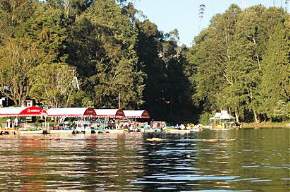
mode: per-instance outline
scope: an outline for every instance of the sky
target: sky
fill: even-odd
[[[179,44],[184,44],[191,47],[194,36],[198,35],[200,31],[208,26],[211,18],[218,13],[223,13],[230,5],[234,3],[238,5],[243,9],[250,6],[254,5],[261,4],[267,7],[275,5],[276,6],[281,6],[285,7],[285,0],[135,0],[134,3],[137,9],[142,11],[145,16],[151,21],[157,24],[159,30],[166,32],[172,31],[173,29],[177,29],[179,32],[180,40]],[[204,17],[201,20],[199,17],[199,9],[201,4],[205,5]],[[290,1],[288,0],[288,11],[289,7]]]

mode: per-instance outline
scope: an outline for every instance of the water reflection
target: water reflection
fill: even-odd
[[[43,154],[43,153],[46,149],[46,142],[43,142],[37,139],[23,139],[21,140],[20,141],[19,149],[20,159],[20,171],[19,169],[20,175],[19,173],[20,179],[20,187],[21,191],[32,191],[34,190],[39,191],[43,191],[44,189],[44,181],[42,178],[43,172],[43,168],[47,159]]]
[[[289,173],[290,169],[289,158],[290,151],[289,142],[289,129],[251,129],[249,130],[215,131],[207,131],[186,135],[155,135],[135,133],[121,134],[79,135],[62,137],[52,136],[0,137],[0,191],[53,191],[57,190],[68,191],[158,191],[248,191],[289,191]],[[165,140],[157,142],[146,140],[152,137],[161,137]]]

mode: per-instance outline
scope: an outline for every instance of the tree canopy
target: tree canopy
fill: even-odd
[[[242,11],[236,5],[232,5],[225,13],[217,15],[213,18],[209,27],[201,32],[199,36],[195,38],[194,44],[189,52],[188,58],[188,62],[192,69],[190,74],[191,84],[194,88],[193,97],[198,104],[203,105],[204,112],[209,112],[222,109],[226,109],[235,114],[237,121],[261,121],[276,118],[289,118],[289,34],[289,28],[287,28],[287,23],[289,19],[289,14],[282,9],[278,8],[266,8],[260,5],[251,7]]]

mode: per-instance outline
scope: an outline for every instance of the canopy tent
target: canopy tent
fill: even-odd
[[[150,119],[150,117],[149,113],[145,110],[124,110],[124,113],[127,119],[128,117],[129,119],[131,118],[146,119]]]
[[[95,109],[95,110],[97,117],[106,118],[110,118],[121,119],[125,117],[124,111],[121,109]]]
[[[96,115],[95,110],[92,108],[51,108],[47,110],[47,113],[49,117],[95,117]]]
[[[43,109],[43,108],[36,106],[33,106],[29,107],[8,107],[0,108],[0,117],[19,117],[36,116],[46,116],[47,114],[46,110]]]

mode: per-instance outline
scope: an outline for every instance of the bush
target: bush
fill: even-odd
[[[209,122],[209,120],[212,115],[211,113],[207,112],[203,112],[200,116],[199,122],[204,125],[208,124]]]

